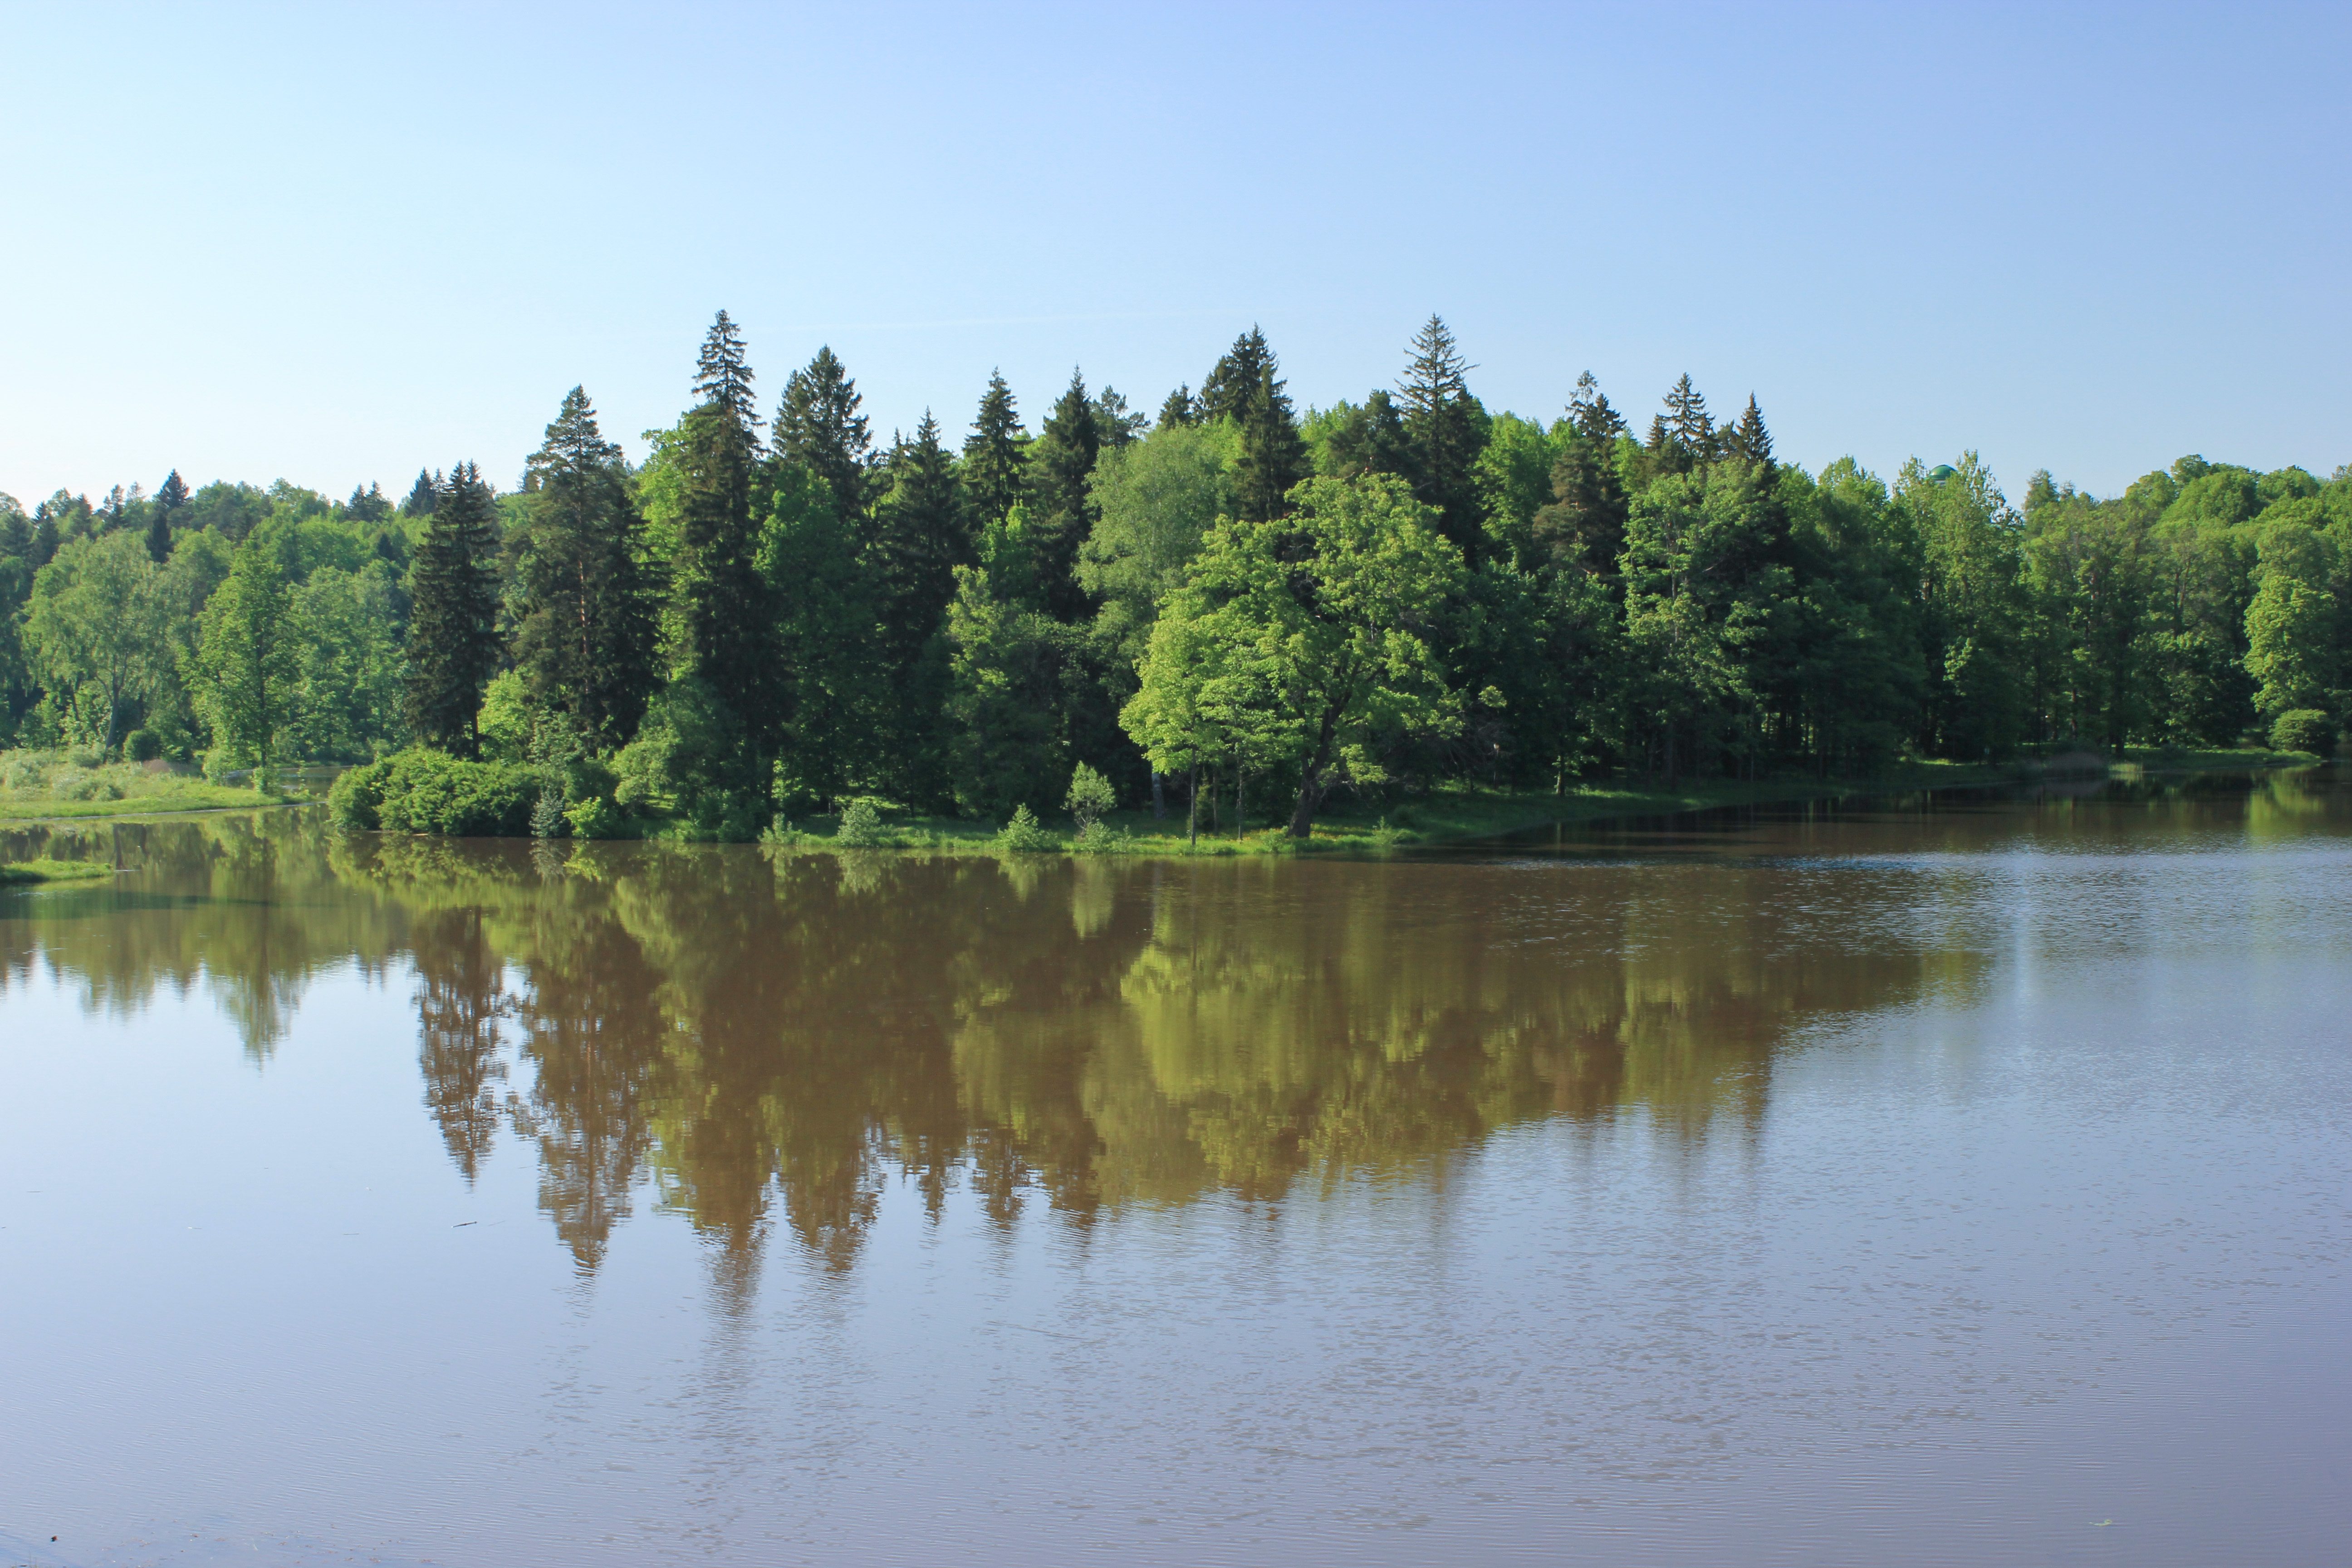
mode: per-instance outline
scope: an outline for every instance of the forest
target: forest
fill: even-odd
[[[1071,815],[1087,837],[1113,808],[1219,814],[1307,837],[1328,802],[1390,799],[1452,783],[1557,792],[1581,779],[1865,779],[1907,759],[1993,762],[2051,746],[2336,749],[2352,682],[2352,469],[2256,471],[2189,455],[2103,499],[2037,472],[2013,504],[1973,452],[1882,478],[1843,458],[1815,474],[1778,458],[1757,397],[1721,418],[1685,375],[1643,426],[1582,375],[1555,419],[1489,411],[1469,389],[1470,363],[1438,318],[1412,337],[1397,386],[1302,411],[1256,328],[1149,416],[1075,372],[1032,431],[1002,376],[992,377],[960,439],[933,418],[877,442],[846,366],[822,348],[763,416],[742,334],[722,310],[700,347],[688,409],[633,466],[574,387],[508,490],[467,459],[421,472],[396,501],[373,483],[340,501],[289,483],[185,482],[0,504],[0,745],[270,778],[296,763],[349,763],[334,802],[342,823],[414,831],[745,840],[805,816],[890,806],[990,824]]]

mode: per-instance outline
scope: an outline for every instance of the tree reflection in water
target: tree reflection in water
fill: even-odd
[[[125,856],[138,869],[106,889],[52,891],[0,915],[5,984],[22,984],[37,960],[80,984],[90,1005],[128,1011],[158,987],[209,986],[265,1063],[312,976],[340,964],[414,991],[425,1103],[468,1181],[509,1134],[536,1150],[541,1205],[583,1271],[592,1271],[646,1186],[724,1252],[720,1276],[746,1296],[772,1226],[835,1272],[855,1264],[890,1181],[908,1182],[936,1217],[960,1187],[1005,1226],[1034,1201],[1083,1226],[1107,1212],[1225,1193],[1268,1204],[1353,1179],[1433,1181],[1496,1130],[1546,1118],[1596,1125],[1632,1108],[1691,1141],[1761,1114],[1774,1051],[1804,1019],[1880,1007],[1975,973],[1980,945],[1890,934],[1921,897],[1917,879],[1779,865],[1515,867],[1460,862],[1002,860],[667,846],[471,843],[333,834],[313,816],[288,813],[144,826]]]

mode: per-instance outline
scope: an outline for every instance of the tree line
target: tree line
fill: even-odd
[[[688,410],[632,466],[575,387],[508,492],[467,461],[421,474],[397,504],[373,484],[340,503],[289,484],[115,489],[98,505],[61,490],[30,512],[0,496],[0,731],[19,744],[203,759],[214,771],[415,753],[415,779],[501,768],[527,792],[533,831],[750,837],[773,819],[867,795],[978,819],[1054,807],[1082,764],[1129,805],[1199,805],[1306,832],[1333,793],[1412,789],[1447,779],[1552,789],[1583,776],[1865,775],[1906,756],[1995,761],[2032,744],[2333,747],[2347,710],[2352,605],[2352,469],[2257,471],[2189,456],[2103,500],[2037,473],[2013,505],[1974,454],[1880,479],[1843,458],[1815,475],[1778,458],[1758,399],[1721,419],[1685,375],[1641,429],[1586,374],[1550,422],[1486,410],[1442,320],[1421,329],[1396,387],[1301,412],[1255,328],[1150,416],[1076,373],[1032,431],[1002,376],[992,376],[961,441],[932,417],[877,443],[847,367],[822,348],[763,415],[741,333],[721,311],[700,348]]]

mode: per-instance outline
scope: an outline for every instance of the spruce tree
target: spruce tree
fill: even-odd
[[[388,520],[393,514],[392,505],[383,494],[379,485],[371,482],[363,491],[356,484],[351,498],[345,504],[344,510],[346,516],[362,522],[374,523]]]
[[[1312,473],[1311,460],[1282,381],[1276,377],[1270,353],[1261,370],[1257,394],[1244,407],[1240,421],[1242,442],[1235,470],[1234,495],[1236,514],[1244,521],[1265,521],[1287,514],[1286,498],[1291,488]]]
[[[159,509],[167,511],[175,511],[188,504],[192,495],[175,468],[171,470],[152,498]]]
[[[1406,474],[1410,469],[1408,444],[1402,419],[1389,391],[1376,388],[1360,407],[1349,409],[1328,435],[1325,443],[1331,473],[1341,476],[1364,473]]]
[[[1187,383],[1171,392],[1164,402],[1157,421],[1157,428],[1165,429],[1179,426],[1192,426],[1199,423],[1200,416]]]
[[[1624,433],[1624,425],[1589,371],[1581,374],[1569,405],[1569,437],[1551,470],[1553,502],[1538,510],[1531,521],[1535,538],[1546,546],[1555,566],[1578,570],[1614,590],[1619,584],[1619,559],[1623,550],[1630,503],[1616,464],[1616,442]]]
[[[631,738],[656,685],[656,602],[643,554],[642,524],[628,494],[621,448],[603,437],[585,390],[576,386],[566,396],[540,448],[528,461],[532,522],[525,567],[525,602],[517,637],[517,658],[535,699],[563,717],[591,753],[614,749]]]
[[[821,348],[806,367],[789,375],[774,422],[774,444],[778,457],[813,471],[832,491],[840,521],[854,526],[866,512],[871,439],[868,420],[858,412],[863,399],[837,357],[828,346]]]
[[[761,442],[758,431],[761,425],[751,384],[755,378],[746,361],[744,344],[740,331],[723,309],[718,311],[700,350],[693,389],[702,407],[718,409],[740,426],[754,456],[759,454]]]
[[[979,526],[1000,521],[1023,495],[1025,444],[1013,397],[1000,373],[993,371],[972,426],[974,434],[964,441],[963,479],[973,503]]]
[[[478,715],[482,693],[500,663],[501,648],[497,622],[499,597],[496,564],[500,544],[492,492],[470,461],[454,466],[436,500],[431,523],[415,564],[404,708],[410,727],[425,742],[467,758],[479,755]]]
[[[1731,452],[1746,462],[1773,465],[1771,440],[1755,396],[1753,392],[1738,422],[1726,436],[1725,443]]]
[[[1241,421],[1276,366],[1275,358],[1260,329],[1256,325],[1237,338],[1231,350],[1221,357],[1204,382],[1198,398],[1198,417],[1203,422],[1224,418]]]
[[[167,561],[173,548],[172,512],[158,503],[152,508],[146,536],[146,547],[152,560],[160,564]]]
[[[1442,319],[1433,314],[1412,340],[1407,375],[1400,385],[1410,476],[1416,497],[1437,514],[1439,531],[1460,550],[1466,564],[1476,567],[1485,543],[1484,514],[1472,468],[1483,446],[1483,416],[1466,385],[1467,363]]]
[[[1091,613],[1091,602],[1074,575],[1078,551],[1091,530],[1094,511],[1087,489],[1102,445],[1095,410],[1079,371],[1074,368],[1072,380],[1048,416],[1028,461],[1029,501],[1037,570],[1043,583],[1047,611],[1065,622],[1078,620]]]
[[[1704,398],[1695,388],[1687,373],[1683,374],[1665,398],[1666,428],[1673,440],[1687,454],[1686,468],[1716,458],[1717,442],[1714,423],[1706,409]]]
[[[784,681],[777,664],[776,609],[768,583],[759,568],[759,530],[752,512],[752,485],[759,449],[750,391],[752,374],[744,361],[740,337],[722,310],[705,339],[694,386],[704,401],[686,417],[680,451],[682,473],[677,579],[688,669],[734,723],[729,779],[709,781],[740,795],[765,795],[767,763],[782,724]]]
[[[879,582],[881,642],[888,694],[886,779],[904,798],[934,800],[950,789],[940,712],[945,696],[946,652],[941,636],[956,590],[956,567],[975,564],[978,559],[970,507],[937,421],[928,409],[912,439],[896,440],[887,464],[888,489],[877,506],[868,561]]]
[[[433,514],[437,504],[441,487],[441,479],[438,474],[421,469],[411,489],[401,504],[400,511],[407,517],[427,517]]]

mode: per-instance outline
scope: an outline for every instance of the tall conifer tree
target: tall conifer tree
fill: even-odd
[[[411,489],[401,504],[401,513],[412,517],[431,516],[437,504],[441,482],[439,475],[421,469]]]
[[[834,496],[838,518],[854,527],[865,514],[868,500],[870,436],[869,421],[858,412],[863,399],[839,360],[828,346],[822,347],[807,366],[789,376],[775,418],[774,443],[778,457],[808,468],[824,482]]]
[[[1580,375],[1570,405],[1568,438],[1550,474],[1554,501],[1535,512],[1532,528],[1557,564],[1573,567],[1614,587],[1618,582],[1619,558],[1624,545],[1629,500],[1616,462],[1616,442],[1625,432],[1624,424],[1588,370]]]
[[[1484,513],[1472,469],[1483,444],[1483,417],[1466,385],[1467,363],[1442,319],[1433,314],[1413,339],[1407,375],[1401,384],[1403,431],[1410,458],[1410,477],[1417,499],[1438,513],[1438,531],[1461,551],[1466,564],[1476,567],[1485,542]]]
[[[1189,384],[1181,384],[1164,402],[1157,421],[1157,428],[1165,429],[1179,426],[1192,426],[1199,423],[1199,415]]]
[[[754,457],[760,453],[759,419],[751,383],[756,378],[747,363],[741,333],[724,310],[719,310],[699,352],[693,389],[702,406],[718,409],[739,425]]]
[[[1042,579],[1047,611],[1063,621],[1077,620],[1091,612],[1089,598],[1077,583],[1075,571],[1078,550],[1090,531],[1094,514],[1087,486],[1101,448],[1101,434],[1081,374],[1075,367],[1071,383],[1055,405],[1032,450],[1028,466],[1031,515],[1035,533],[1035,566]]]
[[[1241,449],[1235,468],[1234,497],[1237,515],[1247,521],[1265,521],[1287,513],[1286,496],[1292,487],[1309,476],[1313,467],[1283,382],[1276,377],[1270,353],[1262,370],[1257,395],[1244,405],[1240,418]]]
[[[982,525],[1001,521],[1024,493],[1025,446],[1014,400],[1000,372],[992,372],[971,429],[975,432],[964,443],[963,479]]]
[[[688,668],[735,722],[732,788],[763,793],[766,765],[782,723],[784,681],[777,664],[776,610],[769,584],[759,568],[759,532],[752,512],[752,488],[759,447],[750,386],[752,378],[738,331],[722,310],[705,338],[694,387],[703,400],[685,419],[677,579]]]
[[[1197,400],[1199,416],[1203,422],[1223,418],[1242,422],[1269,375],[1276,370],[1276,359],[1261,330],[1256,325],[1237,338],[1232,348],[1221,357],[1204,382]]]
[[[657,683],[656,602],[649,572],[642,558],[642,525],[627,492],[620,447],[604,439],[585,390],[576,386],[566,396],[540,448],[529,460],[531,525],[525,571],[525,605],[517,637],[517,658],[535,698],[566,719],[590,752],[604,752],[623,744],[633,735]]]
[[[411,728],[429,743],[467,758],[478,755],[481,695],[500,662],[501,647],[497,625],[499,586],[495,566],[499,546],[493,496],[472,462],[454,466],[435,503],[433,521],[417,555],[410,624],[409,669],[404,705]]]

